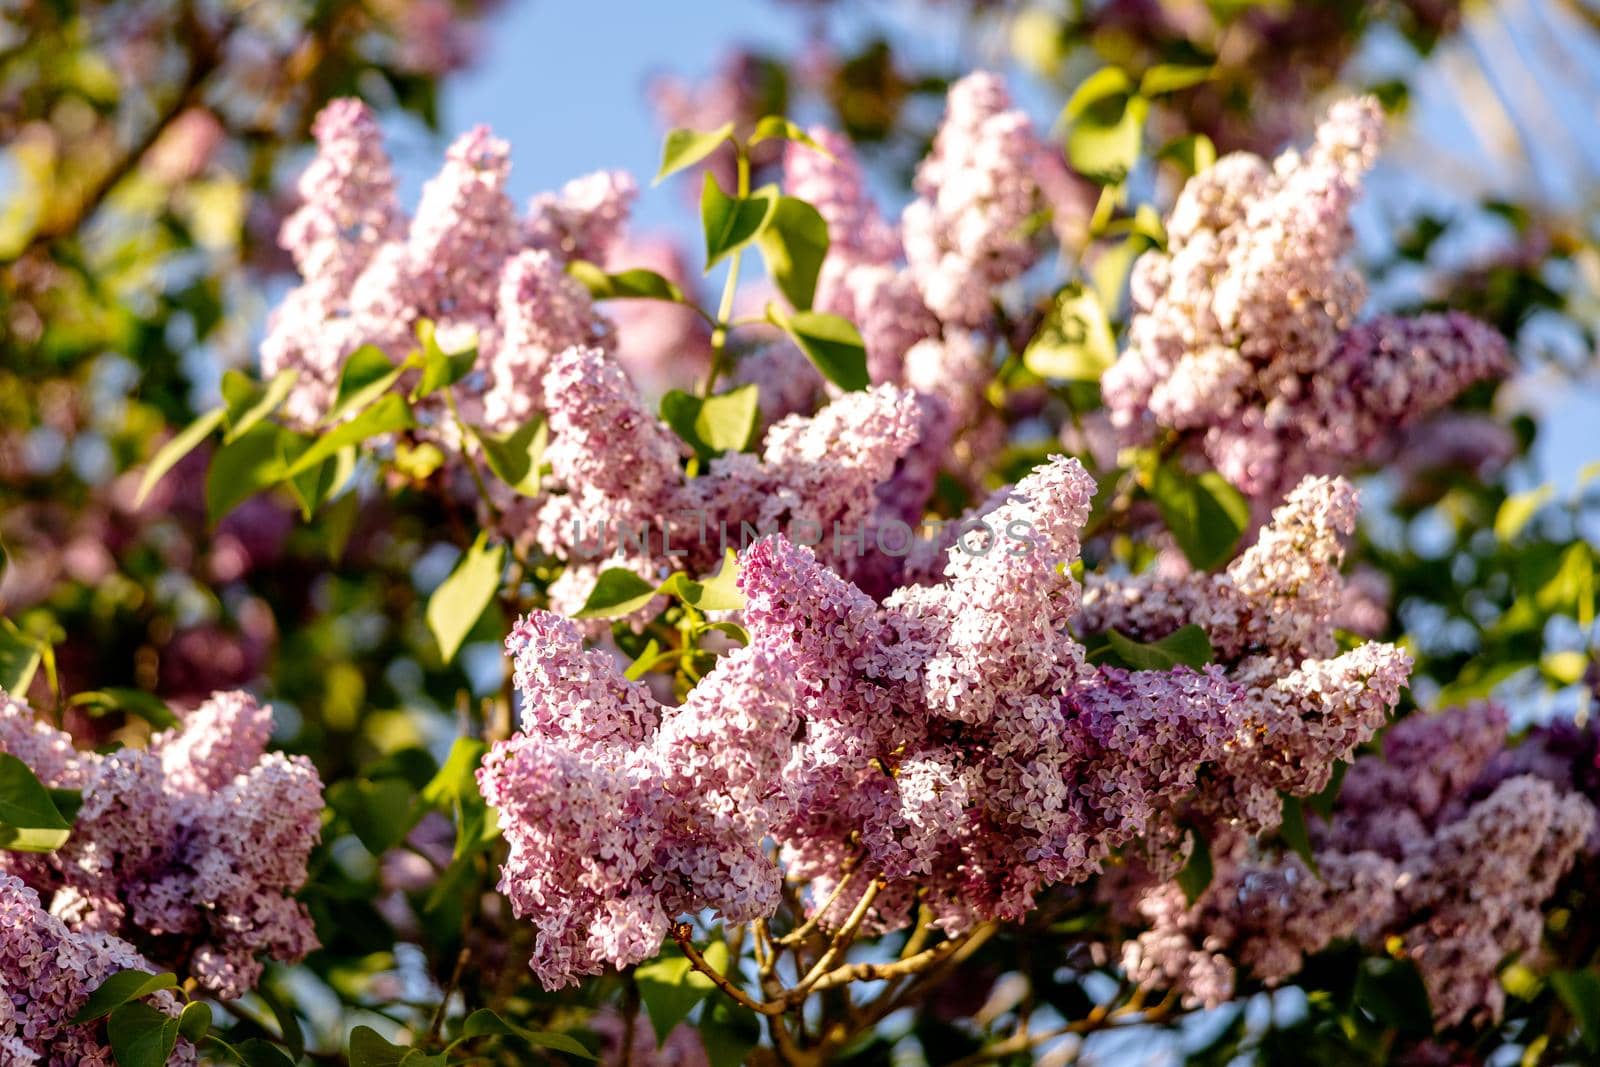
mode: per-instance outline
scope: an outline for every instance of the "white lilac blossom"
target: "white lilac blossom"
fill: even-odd
[[[1352,240],[1348,215],[1382,138],[1382,114],[1375,100],[1358,98],[1335,104],[1307,153],[1286,152],[1272,164],[1244,152],[1226,157],[1187,183],[1167,221],[1168,249],[1143,255],[1134,268],[1128,350],[1101,380],[1105,400],[1126,440],[1143,443],[1164,430],[1181,433],[1224,475],[1249,496],[1273,503],[1305,475],[1337,472],[1385,456],[1397,432],[1447,404],[1468,385],[1506,372],[1506,343],[1493,329],[1458,312],[1357,322],[1366,295],[1363,280],[1346,259]]]
[[[308,913],[292,896],[306,882],[309,853],[321,835],[321,782],[307,759],[265,752],[271,725],[270,710],[244,693],[219,693],[188,714],[180,726],[154,735],[147,749],[123,748],[105,755],[75,749],[70,736],[39,722],[29,707],[8,697],[0,707],[0,749],[24,761],[47,787],[81,789],[82,800],[69,841],[47,856],[0,852],[0,867],[50,898],[50,910],[76,929],[117,934],[145,948],[156,962],[191,974],[204,988],[227,1000],[253,987],[265,958],[297,962],[317,944]]]
[[[280,240],[294,257],[302,279],[273,314],[261,351],[264,375],[294,369],[299,375],[285,408],[292,419],[310,427],[331,408],[340,369],[355,348],[374,344],[397,362],[415,347],[414,327],[422,319],[432,320],[452,343],[477,342],[479,373],[460,383],[464,410],[494,429],[511,429],[543,407],[538,385],[552,353],[574,344],[605,343],[610,330],[590,306],[587,293],[563,271],[574,258],[604,262],[618,242],[637,188],[626,174],[603,172],[570,181],[558,194],[541,194],[522,217],[505,191],[511,164],[508,145],[478,126],[451,145],[440,173],[426,183],[414,218],[407,218],[395,200],[393,175],[376,122],[362,103],[339,99],[325,108],[314,127],[320,152],[299,183],[303,204],[285,223]],[[454,440],[447,426],[440,436]]]

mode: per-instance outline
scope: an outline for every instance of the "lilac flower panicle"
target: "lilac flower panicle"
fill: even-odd
[[[538,931],[531,965],[542,983],[553,989],[609,966],[626,966],[655,956],[673,918],[713,907],[731,921],[747,921],[777,908],[780,876],[761,846],[770,825],[788,809],[779,781],[787,759],[793,716],[789,675],[761,648],[746,648],[725,658],[678,708],[661,708],[640,683],[626,681],[605,652],[583,651],[581,634],[569,620],[537,612],[522,621],[508,641],[523,702],[522,732],[492,748],[477,776],[485,799],[497,810],[510,850],[499,884],[519,916],[533,919]]]
[[[509,146],[482,126],[465,133],[450,146],[440,172],[425,184],[414,218],[408,219],[395,202],[393,177],[376,124],[361,103],[341,100],[328,105],[318,118],[319,154],[300,181],[304,203],[284,227],[282,241],[294,255],[303,279],[274,312],[260,354],[265,375],[292,368],[300,373],[284,411],[306,427],[317,423],[331,406],[341,366],[353,350],[372,343],[397,362],[414,348],[414,327],[421,318],[433,321],[446,339],[477,342],[479,372],[455,386],[464,412],[498,430],[514,428],[542,409],[541,375],[554,353],[574,344],[609,344],[609,331],[578,284],[563,274],[567,263],[580,258],[602,263],[618,242],[637,188],[625,173],[603,172],[570,181],[559,193],[537,197],[523,218],[505,192],[511,164]],[[425,411],[423,421],[450,447],[460,447],[449,420]]]
[[[1348,217],[1364,175],[1375,160],[1384,123],[1376,100],[1356,98],[1334,105],[1307,153],[1287,152],[1272,165],[1248,153],[1228,156],[1187,183],[1168,219],[1168,250],[1144,255],[1133,270],[1129,348],[1101,381],[1106,402],[1126,441],[1141,442],[1163,429],[1180,431],[1224,476],[1251,497],[1274,502],[1306,474],[1327,473],[1386,458],[1399,431],[1445,405],[1472,382],[1500,376],[1509,368],[1505,342],[1494,330],[1459,313],[1356,322],[1366,295],[1361,276],[1346,261],[1352,238]]]
[[[105,979],[124,969],[159,970],[127,943],[105,932],[75,931],[44,908],[36,891],[11,874],[0,875],[0,1011],[0,1062],[10,1067],[111,1067],[115,1062],[101,1022],[74,1026],[69,1023]],[[164,990],[145,999],[159,1011],[176,1019],[182,1006],[174,992]],[[182,1037],[167,1064],[188,1066],[196,1063],[196,1049]]]
[[[309,856],[321,833],[321,780],[307,759],[264,752],[271,730],[270,712],[246,693],[218,693],[187,715],[181,726],[153,735],[148,749],[121,749],[106,755],[73,749],[70,736],[40,725],[28,706],[10,700],[0,707],[0,747],[26,761],[48,787],[81,789],[82,800],[69,841],[46,857],[0,852],[0,867],[51,899],[51,910],[79,930],[116,934],[148,947],[157,963],[190,973],[209,991],[227,1000],[251,989],[262,971],[261,957],[296,962],[317,946],[309,914],[292,896],[305,884]],[[180,957],[167,957],[174,946],[184,946]]]

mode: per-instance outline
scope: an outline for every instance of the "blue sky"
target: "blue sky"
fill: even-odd
[[[623,168],[646,180],[658,163],[661,132],[647,105],[643,89],[651,74],[666,72],[693,74],[712,69],[729,41],[740,40],[787,48],[803,36],[803,19],[794,6],[750,0],[691,0],[675,3],[652,0],[506,0],[485,25],[480,62],[448,82],[444,97],[444,121],[450,135],[484,122],[513,146],[512,194],[519,203],[539,191],[555,188],[574,176],[603,168]],[[675,190],[665,187],[644,190],[635,215],[646,229],[672,225],[683,214],[684,202]],[[437,167],[436,146],[418,145],[420,169],[405,167],[409,187]]]

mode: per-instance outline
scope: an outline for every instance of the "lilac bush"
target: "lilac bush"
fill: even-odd
[[[695,279],[695,257],[631,229],[645,183],[619,171],[584,175],[518,209],[507,192],[512,148],[481,126],[456,139],[408,213],[372,108],[353,98],[327,103],[279,239],[299,278],[269,317],[256,376],[225,376],[221,403],[149,456],[136,497],[154,500],[202,464],[205,519],[233,522],[234,554],[212,553],[216,597],[237,601],[257,559],[322,548],[322,569],[271,592],[287,626],[263,686],[167,704],[135,686],[66,693],[44,628],[5,621],[0,638],[0,1063],[524,1063],[527,1051],[619,1063],[1059,1062],[1089,1050],[1142,1048],[1171,1062],[1283,1061],[1302,1026],[1352,1062],[1485,1062],[1509,1049],[1593,1050],[1600,992],[1584,905],[1595,883],[1600,772],[1593,727],[1582,714],[1532,727],[1503,682],[1528,669],[1591,701],[1600,673],[1571,643],[1594,638],[1594,555],[1574,504],[1563,545],[1542,541],[1461,599],[1506,645],[1481,645],[1511,669],[1482,687],[1469,668],[1448,677],[1407,592],[1435,572],[1395,565],[1391,522],[1450,478],[1487,486],[1524,446],[1487,396],[1517,365],[1496,327],[1458,310],[1370,314],[1350,216],[1387,121],[1376,97],[1336,101],[1303,150],[1194,159],[1164,214],[1122,179],[1085,171],[990,71],[959,77],[898,213],[872,193],[871,163],[848,136],[763,113],[752,67],[712,95],[655,87],[672,110],[714,121],[668,135],[660,175],[696,182],[712,300]],[[1525,545],[1555,510],[1501,490],[1462,544]],[[1196,1048],[1195,1030],[1232,1013],[1220,1044]],[[1268,1027],[1246,1023],[1254,998],[1272,1001]],[[352,577],[385,574],[373,598]]]

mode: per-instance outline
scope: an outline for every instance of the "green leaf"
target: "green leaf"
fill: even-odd
[[[39,641],[22,631],[9,620],[0,619],[0,690],[19,697],[25,695],[43,659],[44,650]]]
[[[475,343],[455,353],[446,353],[439,345],[431,322],[422,319],[417,328],[417,334],[422,345],[420,356],[422,373],[410,396],[412,402],[454,385],[473,371],[479,353]]]
[[[654,960],[639,966],[635,971],[635,979],[659,1042],[664,1042],[667,1036],[716,986],[708,976],[693,969],[688,959],[674,947],[665,951]],[[711,942],[704,953],[707,963],[720,972],[727,966],[728,952],[725,944],[717,939]]]
[[[793,197],[784,196],[779,198],[769,224],[759,233],[758,244],[769,273],[779,290],[795,309],[805,310],[811,307],[819,274],[830,244],[826,221],[812,205]]]
[[[1353,996],[1354,1004],[1382,1025],[1410,1035],[1423,1036],[1432,1033],[1432,1013],[1426,988],[1414,964],[1408,960],[1370,958],[1362,961],[1355,983]]]
[[[318,465],[348,446],[357,445],[372,437],[412,428],[415,424],[412,414],[403,397],[387,392],[375,403],[321,437],[296,459],[286,472],[288,476],[298,475]]]
[[[1078,172],[1102,184],[1110,185],[1122,182],[1135,166],[1142,150],[1143,131],[1149,108],[1148,100],[1138,94],[1124,97],[1108,96],[1089,105],[1075,118],[1067,136],[1066,149],[1069,161]]]
[[[1123,666],[1142,671],[1168,671],[1180,665],[1197,669],[1213,661],[1214,653],[1208,637],[1203,628],[1197,624],[1187,624],[1158,641],[1145,643],[1130,638],[1113,629],[1107,631],[1106,636],[1111,650]]]
[[[295,1060],[288,1054],[269,1042],[259,1038],[252,1038],[239,1043],[234,1050],[247,1067],[295,1067]]]
[[[468,1038],[487,1036],[506,1036],[515,1037],[535,1047],[554,1050],[592,1061],[596,1058],[591,1052],[575,1039],[565,1034],[533,1031],[507,1021],[489,1009],[478,1009],[469,1015],[463,1026],[463,1037]]]
[[[1583,1046],[1589,1053],[1600,1053],[1600,975],[1592,968],[1579,971],[1555,971],[1550,976],[1550,982],[1563,1003],[1579,1024]]]
[[[364,345],[352,352],[341,369],[335,402],[320,424],[325,427],[333,425],[365,409],[394,385],[407,368],[405,364],[395,365],[382,350],[373,345]],[[424,332],[426,320],[418,326],[419,335]],[[427,331],[431,339],[431,327]]]
[[[658,183],[668,176],[702,161],[733,136],[734,124],[729,122],[714,130],[702,132],[686,129],[674,129],[667,134],[664,142],[661,165],[653,181]]]
[[[247,499],[281,481],[285,473],[281,456],[279,435],[286,432],[272,423],[260,423],[230,443],[222,445],[213,455],[206,477],[205,493],[209,523],[214,525]]]
[[[80,707],[93,717],[113,712],[120,712],[141,718],[157,730],[165,730],[178,725],[180,721],[165,703],[153,694],[138,689],[119,687],[110,687],[99,690],[82,692],[73,696],[69,702],[73,706]]]
[[[1313,873],[1319,874],[1319,867],[1310,840],[1302,799],[1287,793],[1280,792],[1281,808],[1281,818],[1279,836]]]
[[[8,753],[0,753],[0,849],[29,852],[48,852],[60,847],[69,838],[71,826],[56,807],[48,791],[23,761]]]
[[[759,236],[774,218],[780,198],[775,187],[768,185],[746,197],[729,196],[722,191],[713,174],[708,171],[705,175],[701,201],[701,212],[706,252],[706,271],[710,270],[725,256],[743,247]]]
[[[826,379],[846,390],[864,390],[870,385],[864,344],[854,325],[838,315],[813,311],[801,310],[789,316],[783,316],[770,306],[768,316],[793,339]]]
[[[548,428],[541,415],[536,417],[516,430],[502,435],[479,430],[474,434],[483,450],[486,462],[495,476],[519,494],[532,497],[540,493],[542,463],[548,437]]]
[[[744,607],[744,598],[737,585],[738,568],[736,552],[728,548],[722,567],[716,576],[703,582],[692,581],[684,572],[673,573],[656,591],[676,596],[702,611],[737,610]]]
[[[326,794],[328,806],[350,823],[351,828],[367,850],[375,856],[379,856],[400,843],[415,824],[417,814],[413,811],[411,786],[401,778],[385,778],[374,781],[353,778],[339,780],[328,787]]]
[[[686,302],[684,294],[676,284],[657,272],[642,268],[629,269],[615,274],[608,273],[595,264],[581,260],[572,260],[566,266],[567,273],[584,285],[594,299],[650,299],[682,303]]]
[[[1026,368],[1043,378],[1096,382],[1117,359],[1114,335],[1098,296],[1080,284],[1072,283],[1058,291],[1051,309],[1022,354]]]
[[[286,482],[305,519],[309,520],[325,500],[339,492],[354,473],[358,459],[356,445],[347,445],[314,467],[289,477]],[[302,454],[314,445],[314,439],[308,436],[299,435],[285,429],[279,435],[280,461],[285,470],[292,469]]]
[[[1532,490],[1511,495],[1501,504],[1494,521],[1494,532],[1500,541],[1509,542],[1515,539],[1543,506],[1552,498],[1554,490],[1550,485],[1544,485]]]
[[[487,532],[480,532],[474,544],[465,551],[450,574],[430,596],[425,613],[427,623],[440,648],[443,661],[447,663],[453,660],[462,643],[493,600],[499,588],[504,569],[505,545],[497,543],[489,544]]]
[[[662,419],[704,460],[728,451],[745,451],[755,437],[760,418],[759,389],[751,383],[705,399],[679,390],[669,391],[661,400]]]
[[[490,842],[498,835],[498,829],[477,787],[476,772],[487,749],[485,742],[476,738],[462,737],[456,739],[445,762],[420,792],[422,802],[432,808],[450,815],[455,823],[457,831],[453,859],[462,859]]]
[[[223,423],[226,413],[224,408],[218,408],[201,415],[181,431],[168,440],[156,453],[145,470],[136,495],[135,506],[141,506],[150,492],[163,476]]]
[[[750,1052],[759,1044],[761,1027],[755,1012],[726,998],[718,998],[707,1005],[697,1028],[710,1067],[740,1067],[745,1063]]]
[[[698,591],[693,598],[685,597],[694,606],[704,611],[733,610],[743,609],[745,605],[744,597],[737,584],[739,569],[735,550],[727,549],[721,569],[716,575],[697,584]]]
[[[118,1007],[159,991],[178,988],[176,977],[173,973],[154,974],[136,969],[120,970],[107,977],[90,996],[71,1021],[73,1025],[81,1025],[106,1015]]]
[[[1169,530],[1191,564],[1198,570],[1212,570],[1230,559],[1249,521],[1249,505],[1245,498],[1217,472],[1206,472],[1197,476],[1190,475],[1173,462],[1166,462],[1157,467],[1149,489]]]
[[[420,1050],[392,1044],[371,1028],[366,1026],[357,1026],[351,1031],[349,1049],[350,1067],[431,1067],[444,1067],[448,1057],[443,1053],[430,1055]]]
[[[632,572],[622,568],[607,568],[600,573],[593,588],[582,607],[573,617],[577,619],[606,619],[626,616],[644,607],[657,595],[657,587]]]
[[[1068,121],[1075,120],[1092,105],[1108,99],[1123,99],[1134,90],[1134,84],[1126,72],[1114,67],[1104,67],[1085,78],[1069,98],[1062,111],[1062,118]]]
[[[1176,881],[1184,893],[1188,904],[1192,906],[1211,884],[1214,874],[1214,867],[1209,845],[1205,838],[1197,829],[1191,828],[1189,832],[1192,843],[1191,854],[1186,864],[1176,877]]]
[[[748,144],[753,145],[769,140],[779,139],[800,143],[830,158],[831,154],[798,125],[785,117],[776,115],[768,115],[759,120],[748,140]]]
[[[107,1023],[107,1036],[118,1067],[165,1067],[176,1046],[179,1035],[180,1020],[146,1004],[135,1001],[122,1004],[113,1010]]]
[[[1189,176],[1194,176],[1210,168],[1216,162],[1217,154],[1213,142],[1204,134],[1196,133],[1171,141],[1160,150],[1159,156],[1177,163]]]
[[[198,1043],[209,1031],[213,1022],[213,1014],[210,1006],[201,1001],[194,1001],[185,1005],[179,1019],[179,1034],[193,1043]]]
[[[1213,67],[1205,66],[1195,66],[1171,64],[1158,64],[1151,67],[1142,75],[1139,86],[1140,94],[1148,97],[1166,94],[1193,87],[1209,81],[1214,75]]]
[[[222,377],[221,390],[225,401],[226,423],[227,429],[224,435],[224,443],[232,442],[275,412],[287,398],[299,376],[298,370],[290,368],[280,372],[264,385],[254,381],[237,371],[230,370]]]

